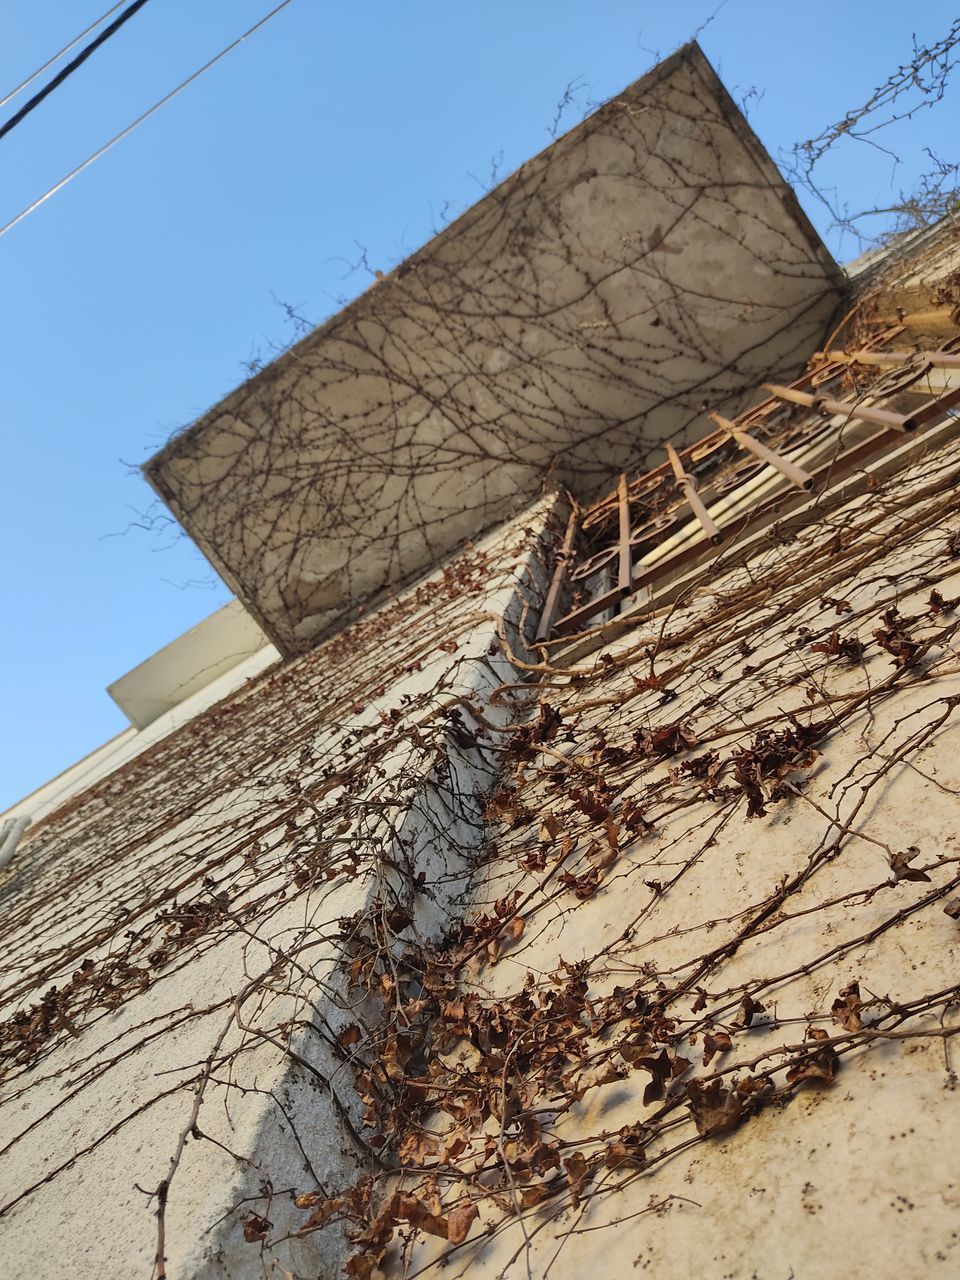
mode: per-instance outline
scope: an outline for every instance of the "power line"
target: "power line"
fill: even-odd
[[[262,18],[229,44],[191,75],[149,108],[26,208],[0,228],[0,236],[4,235],[48,200],[162,107],[171,100],[291,3],[293,0],[283,0]]]
[[[62,57],[73,49],[82,39],[99,26],[113,13],[122,6],[125,0],[119,0],[110,9],[86,28],[78,35],[2,98],[0,104],[1,109]]]
[[[75,71],[104,43],[112,36],[138,11],[146,4],[149,0],[134,0],[122,13],[40,90],[18,111],[0,127],[0,140],[6,135],[30,113],[65,80]]]

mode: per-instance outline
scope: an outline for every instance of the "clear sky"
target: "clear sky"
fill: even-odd
[[[0,574],[0,810],[117,732],[126,724],[104,687],[224,602],[229,594],[197,551],[163,522],[137,467],[168,438],[245,378],[245,363],[293,337],[277,298],[316,323],[370,283],[364,267],[351,270],[364,248],[371,269],[389,269],[481,193],[495,164],[501,177],[547,144],[556,105],[570,83],[576,87],[560,131],[647,70],[715,14],[698,38],[773,155],[843,116],[909,56],[913,31],[923,43],[945,33],[956,11],[946,0],[910,5],[881,0],[809,7],[766,0],[657,0],[354,0],[348,3],[295,0],[261,30],[0,241]],[[273,6],[270,0],[153,0],[0,144],[0,225],[7,221]],[[823,174],[851,204],[882,204],[919,169],[924,146],[955,159],[960,80],[952,97],[891,137],[905,162],[897,169],[881,151],[847,144]],[[109,0],[6,0],[0,9],[0,98],[109,7]],[[854,257],[858,246],[829,234],[821,209],[804,202],[838,258]],[[4,120],[35,87],[0,111]]]

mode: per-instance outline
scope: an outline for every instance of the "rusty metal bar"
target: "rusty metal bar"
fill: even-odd
[[[680,457],[672,444],[667,443],[666,448],[671,467],[674,473],[677,485],[700,524],[705,534],[710,541],[717,545],[722,539],[722,534],[710,516],[698,494],[694,478],[684,471]]]
[[[561,593],[567,574],[576,532],[578,512],[574,505],[568,520],[563,541],[546,598],[536,636],[538,641],[548,639],[553,629],[553,622],[557,609]]]
[[[960,386],[937,398],[932,398],[924,402],[909,416],[914,427],[920,427],[960,404]]]
[[[552,613],[548,616],[546,606],[538,631],[538,639],[547,639],[552,629],[561,635],[566,634],[634,592],[635,588],[632,572],[632,556],[628,481],[625,473],[620,476],[616,492],[618,511],[618,546],[609,552],[601,552],[591,557],[591,561],[602,560],[597,570],[614,555],[618,555],[618,578],[617,585],[568,613],[553,627]],[[554,587],[552,582],[547,605],[556,603],[551,599]],[[545,619],[550,627],[545,630]],[[556,596],[560,597],[558,586]]]
[[[630,543],[630,514],[627,478],[625,473],[621,473],[618,484],[619,563],[618,574],[618,588],[624,596],[632,592],[632,555]]]
[[[829,350],[816,353],[814,358],[849,364],[853,363],[884,368],[915,365],[944,369],[960,369],[960,354],[937,351],[923,351],[918,353],[905,351],[882,351],[862,350],[851,352]]]
[[[775,452],[738,427],[734,423],[712,411],[709,416],[716,423],[729,432],[738,447],[752,454],[760,460],[773,467],[791,483],[804,490],[809,490],[813,484],[813,478],[810,474]]]
[[[558,635],[563,636],[575,630],[583,623],[620,601],[623,597],[618,586],[589,601],[566,615],[557,622],[554,629]]]
[[[840,415],[865,421],[890,429],[906,432],[916,429],[915,415],[903,415],[869,406],[817,396],[794,389],[773,384],[763,384],[763,388],[778,399],[812,409],[826,416]]]
[[[952,336],[956,334],[956,322],[952,307],[948,302],[932,309],[907,313],[897,311],[896,330],[901,333],[915,334],[924,341],[935,340],[943,335]],[[889,311],[871,317],[878,322],[889,321],[892,327],[893,316]]]

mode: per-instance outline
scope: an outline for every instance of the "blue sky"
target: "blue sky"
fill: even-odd
[[[846,2],[823,10],[743,0],[647,4],[615,0],[485,0],[481,3],[293,0],[274,20],[0,241],[0,427],[2,624],[0,628],[0,810],[120,730],[126,722],[104,692],[106,685],[224,602],[229,595],[195,548],[151,514],[152,495],[136,468],[169,437],[245,378],[244,363],[293,337],[277,298],[317,323],[370,282],[359,261],[362,246],[372,269],[387,269],[429,238],[434,228],[480,196],[495,162],[501,177],[545,145],[557,103],[569,83],[577,87],[561,131],[672,51],[715,13],[699,40],[736,98],[749,94],[748,118],[773,156],[857,106],[908,54],[913,30],[922,42],[944,33],[954,16],[953,3]],[[270,8],[270,0],[153,0],[0,145],[0,225],[8,220]],[[853,205],[885,203],[893,187],[909,187],[927,146],[952,159],[960,81],[950,99],[890,136],[904,163],[868,147],[849,145],[824,167],[824,180]],[[0,98],[108,7],[108,0],[7,0],[0,12]],[[804,203],[839,258],[854,256],[858,248],[829,234],[822,210]]]

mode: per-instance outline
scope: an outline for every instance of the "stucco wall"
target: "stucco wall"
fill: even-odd
[[[354,1276],[574,1277],[592,1271],[771,1280],[954,1275],[960,1242],[956,1101],[960,855],[957,845],[960,576],[959,451],[946,426],[913,445],[913,460],[868,481],[842,506],[815,502],[766,528],[764,541],[691,572],[668,605],[537,657],[523,647],[545,578],[540,546],[563,524],[549,499],[341,635],[229,697],[36,824],[0,883],[5,997],[0,1242],[4,1276],[149,1276],[157,1246],[157,1193],[167,1194],[164,1249],[171,1278]]]
[[[524,1277],[643,1274],[770,1280],[955,1275],[960,1264],[957,1085],[960,742],[957,738],[960,535],[956,499],[960,460],[956,441],[929,452],[840,508],[781,521],[741,565],[696,573],[676,601],[572,663],[555,646],[525,728],[513,735],[500,788],[489,804],[497,843],[462,929],[441,947],[407,951],[408,972],[434,972],[429,1012],[410,1009],[423,1057],[412,1085],[403,1176],[382,1182],[376,1227],[353,1223],[359,1246],[353,1275]]]
[[[364,1001],[345,989],[341,922],[361,913],[402,916],[426,938],[437,932],[463,886],[466,861],[475,851],[482,794],[491,784],[495,760],[471,727],[471,709],[511,672],[497,633],[505,616],[514,633],[523,601],[540,593],[539,542],[554,507],[549,499],[306,658],[259,678],[169,735],[34,825],[0,883],[3,948],[3,1132],[0,1155],[0,1271],[11,1280],[73,1274],[111,1279],[151,1275],[158,1247],[157,1205],[164,1204],[164,1252],[171,1277],[248,1276],[267,1268],[243,1234],[252,1214],[270,1220],[272,1238],[303,1223],[291,1197],[320,1183],[335,1189],[375,1162],[375,1151],[355,1138],[360,1112],[338,1035],[347,1019],[363,1018]],[[270,1256],[310,1275],[339,1271],[343,1241],[336,1229],[274,1246]],[[486,706],[491,723],[511,716],[510,700]]]

